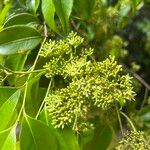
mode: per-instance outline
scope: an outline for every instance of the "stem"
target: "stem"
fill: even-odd
[[[42,43],[36,58],[32,67],[31,66],[31,70],[28,77],[25,83],[24,95],[22,105],[17,119],[16,122],[20,122],[19,121],[23,110],[25,113],[25,103],[27,94],[27,90],[28,86],[29,83],[28,83],[31,77],[32,73],[31,72],[33,72],[35,68],[37,62],[40,55],[39,55],[42,49],[42,47],[46,40],[46,37],[45,37]]]
[[[71,19],[71,24],[77,33],[79,34],[79,32],[78,28],[75,23],[73,19]]]
[[[46,22],[44,22],[44,35],[46,39],[48,37],[48,33],[47,29]]]
[[[19,122],[23,109],[24,111],[25,106],[25,102],[27,91],[27,87],[28,85],[26,81],[25,86],[24,95],[22,105],[20,111],[18,115],[18,117],[16,121],[17,122]]]
[[[121,119],[120,114],[120,112],[117,105],[116,106],[116,110],[118,118],[120,128],[122,135],[123,133],[123,128]]]
[[[13,74],[27,74],[34,73],[43,72],[47,70],[45,69],[38,69],[40,70],[29,71],[25,72],[17,71],[12,71]]]
[[[45,101],[48,96],[52,83],[52,77],[49,83],[45,97],[36,115],[35,119],[37,119],[41,111],[43,106],[44,106]]]
[[[9,75],[18,74],[23,74],[24,75],[33,73],[44,72],[47,70],[45,69],[33,70],[31,67],[32,71],[31,72],[29,68],[29,70],[25,72],[21,71],[14,71],[5,67],[1,65],[0,66],[3,70],[7,76],[8,78]],[[32,65],[32,67],[33,67],[33,66]]]
[[[134,132],[135,131],[136,132],[137,131],[132,121],[131,120],[125,113],[121,112],[120,112],[127,120],[131,126]]]
[[[76,127],[78,116],[78,114],[75,115],[75,120],[73,126],[73,130],[76,130],[75,125]]]
[[[34,70],[39,57],[43,46],[46,40],[46,36],[43,41],[39,51],[33,65],[31,69],[32,72]],[[32,74],[28,75],[31,76],[31,75]]]
[[[147,100],[148,95],[148,91],[149,92],[147,88],[145,90],[144,99],[141,105],[140,109],[143,107]]]

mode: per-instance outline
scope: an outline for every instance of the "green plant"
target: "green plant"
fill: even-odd
[[[138,149],[142,150],[149,149],[149,142],[150,142],[148,138],[147,136],[147,138],[145,137],[143,132],[132,131],[131,133],[127,133],[125,136],[119,144],[121,144],[115,149],[119,150],[123,150],[122,149],[126,150],[131,149]]]
[[[8,1],[0,1],[0,123],[0,149],[7,150],[50,150],[95,150],[118,149],[144,149],[148,150],[149,126],[149,112],[148,95],[149,85],[144,83],[147,92],[140,109],[138,111],[135,109],[136,99],[131,75],[126,72],[123,65],[119,65],[129,54],[127,51],[127,42],[118,32],[124,28],[138,11],[144,4],[141,0],[129,1],[119,1],[112,5],[106,0],[95,0],[91,1],[87,0],[77,1],[69,0],[41,0],[12,0]],[[143,82],[140,77],[140,81]]]

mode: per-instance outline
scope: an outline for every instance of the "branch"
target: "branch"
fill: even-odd
[[[79,32],[78,28],[75,23],[73,19],[69,19],[71,20],[71,24],[77,33],[79,34]]]
[[[141,76],[134,72],[130,69],[125,66],[124,66],[127,71],[134,77],[143,85],[149,90],[150,90],[150,85],[147,83],[145,81]]]
[[[44,21],[44,35],[46,39],[48,37],[48,33],[46,23]]]

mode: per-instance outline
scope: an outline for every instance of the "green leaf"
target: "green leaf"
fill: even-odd
[[[26,53],[24,54],[19,54],[21,55],[17,54],[13,55],[9,55],[5,61],[5,67],[6,67],[14,71],[22,71],[24,67],[28,54]]]
[[[23,7],[26,7],[26,0],[19,0],[19,4]]]
[[[74,2],[75,4],[75,8],[77,12],[80,16],[82,19],[88,19],[91,15],[92,14],[95,3],[95,0],[78,0]]]
[[[63,129],[58,129],[54,128],[52,124],[51,123],[51,119],[49,115],[48,114],[47,108],[45,106],[44,108],[40,114],[39,119],[46,124],[49,128],[50,132],[54,134],[57,138],[59,147],[60,150],[81,150],[78,143],[78,139],[74,132],[73,132],[71,128],[66,128],[62,130]]]
[[[127,16],[127,15],[131,9],[131,6],[128,4],[124,6],[120,9],[119,14],[119,16],[122,17]]]
[[[0,11],[0,25],[4,25],[3,24],[4,22],[7,14],[11,7],[12,3],[12,0],[10,3],[6,4],[2,11],[1,13]],[[1,29],[1,26],[0,27]]]
[[[17,91],[17,88],[11,87],[0,87],[0,107],[8,98],[9,100],[9,97]]]
[[[27,58],[29,54],[30,53],[27,53],[23,54],[18,54],[10,55],[6,58],[5,63],[5,67],[6,67],[14,71],[22,71],[24,68],[25,63]],[[16,85],[17,79],[18,79],[16,75],[12,75],[8,77],[7,80],[9,83],[9,85]]]
[[[54,135],[53,134],[45,124],[40,121],[34,119],[26,115],[25,114],[24,119],[22,126],[20,141],[21,150],[53,150],[57,150],[57,141]]]
[[[8,129],[2,132],[0,132],[0,149],[3,150],[16,150],[16,128],[15,125],[12,129]]]
[[[150,112],[150,104],[146,106],[141,109],[139,113],[140,116]]]
[[[40,3],[40,0],[26,0],[26,5],[29,11],[33,12],[35,14],[37,10]]]
[[[5,23],[4,22],[4,27],[6,27],[16,25],[23,25],[35,22],[38,22],[38,19],[34,16],[32,14],[26,13],[18,13],[20,14],[16,14],[7,19]]]
[[[41,112],[40,111],[39,120],[41,121],[51,128],[55,128],[51,125],[51,121],[50,118],[48,114],[47,108],[45,106]]]
[[[146,105],[148,106],[143,107],[139,113],[140,118],[144,121],[146,122],[150,122],[150,105]]]
[[[88,150],[106,150],[111,142],[112,138],[112,131],[110,127],[108,127],[110,126],[106,124],[102,126],[100,126],[97,128],[96,128],[94,137],[92,141],[88,144],[87,144],[85,149]]]
[[[0,1],[0,14],[3,8],[3,1]]]
[[[20,143],[21,142],[17,141],[16,146],[16,150],[21,150],[20,147]]]
[[[39,33],[34,29],[30,27],[26,26],[18,25],[14,26],[13,26],[6,28],[0,32],[0,54],[5,55],[13,54],[16,53],[20,53],[25,51],[34,49],[40,42],[41,41],[41,37]]]
[[[4,59],[2,55],[0,55],[0,64],[2,64]]]
[[[11,128],[8,129],[0,132],[0,148],[1,150],[3,146],[11,130]]]
[[[53,0],[42,0],[42,12],[45,20],[49,27],[56,32],[58,32],[57,29],[54,18],[55,14],[55,7],[53,3]]]
[[[81,134],[80,137],[80,142],[79,140],[81,148],[83,149],[86,144],[88,144],[91,140],[92,142],[92,140],[94,136],[94,130],[89,130],[88,133],[84,134]]]
[[[39,6],[40,2],[40,0],[19,0],[20,5],[26,9],[34,13],[35,14]]]
[[[0,131],[1,131],[7,128],[10,123],[11,120],[14,112],[15,112],[15,109],[19,99],[20,94],[20,90],[17,90],[14,94],[10,96],[10,97],[0,108]]]
[[[69,19],[72,9],[73,5],[73,0],[53,0],[55,7],[56,13],[58,16],[62,25],[64,31],[67,31]]]
[[[61,136],[61,138],[59,138],[59,142],[64,145],[64,143],[63,144],[61,139],[63,139],[63,143],[64,141],[65,142],[67,146],[67,150],[81,150],[79,146],[77,137],[74,132],[73,132],[71,128],[64,128],[63,130],[59,130],[59,132]]]
[[[44,99],[46,90],[44,88],[40,88],[39,85],[39,81],[44,72],[42,72],[35,75],[32,75],[32,76],[29,81],[28,84],[26,99],[26,104],[25,109],[27,114],[33,117],[35,117],[43,100]]]

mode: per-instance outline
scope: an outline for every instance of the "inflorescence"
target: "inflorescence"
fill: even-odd
[[[117,104],[123,105],[127,100],[129,101],[134,99],[134,93],[132,87],[131,78],[128,74],[126,75],[123,74],[123,70],[121,65],[118,65],[114,58],[110,56],[110,57],[105,60],[101,62],[96,62],[91,60],[90,58],[93,53],[93,49],[89,48],[90,49],[82,48],[81,46],[83,39],[75,33],[71,32],[67,38],[56,42],[51,40],[44,45],[40,55],[43,57],[49,58],[49,62],[48,62],[43,66],[47,70],[46,75],[47,78],[52,78],[58,75],[62,76],[64,80],[69,81],[68,86],[55,90],[48,95],[46,102],[49,113],[52,118],[52,124],[57,128],[63,128],[67,126],[71,127],[74,131],[78,132],[82,132],[86,131],[91,128],[93,128],[93,124],[88,121],[88,115],[92,110],[93,108],[97,108],[103,111],[105,111],[111,108]]]
[[[140,131],[130,131],[132,132],[128,132],[119,143],[119,146],[116,147],[116,150],[150,150],[149,143],[150,145],[150,139],[148,139],[146,135],[145,136],[144,132]]]

